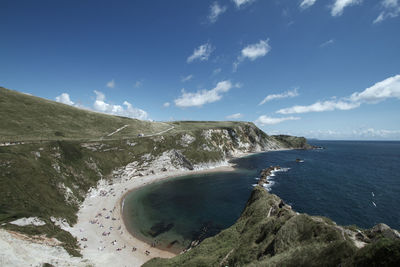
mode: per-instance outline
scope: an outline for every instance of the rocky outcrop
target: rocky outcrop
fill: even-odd
[[[185,253],[171,259],[154,259],[148,262],[143,266],[280,266],[399,266],[400,260],[400,240],[397,232],[386,225],[380,224],[368,230],[364,230],[348,227],[339,226],[327,218],[296,213],[277,196],[269,193],[260,186],[256,186],[253,191],[241,216],[234,225],[213,237],[206,239],[196,247]],[[268,175],[268,169],[263,171],[262,176]]]
[[[261,171],[260,176],[258,183],[258,185],[262,186],[269,183],[268,178],[274,171],[277,171],[281,169],[281,167],[279,166],[271,166],[271,167],[264,169]]]

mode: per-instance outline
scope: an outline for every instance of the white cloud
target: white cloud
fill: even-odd
[[[182,77],[181,80],[181,82],[186,82],[191,80],[191,79],[195,76],[191,74],[185,77]]]
[[[144,84],[140,81],[136,81],[134,85],[135,88],[138,88],[142,86]]]
[[[243,117],[243,114],[239,113],[234,113],[236,114],[233,114],[226,116],[226,119],[239,119]]]
[[[108,114],[121,116],[140,119],[144,120],[148,119],[148,113],[145,111],[138,108],[133,107],[129,102],[125,101],[124,101],[122,106],[120,105],[116,105],[110,104],[105,101],[106,99],[104,93],[95,90],[94,92],[96,95],[96,99],[93,106],[94,110],[100,112]]]
[[[269,40],[268,39],[266,40],[260,40],[258,43],[249,45],[242,49],[241,53],[242,57],[250,59],[252,61],[256,60],[257,58],[265,56],[271,49],[270,45],[268,43]]]
[[[107,83],[106,86],[110,88],[115,88],[115,82],[113,78],[112,80]]]
[[[201,45],[196,49],[194,49],[194,51],[192,55],[187,58],[187,63],[190,63],[194,61],[195,60],[206,61],[214,50],[214,49],[210,43],[206,43],[206,44]]]
[[[381,12],[378,16],[373,22],[373,24],[375,24],[381,22],[385,19],[385,13],[383,12]]]
[[[190,93],[186,92],[182,88],[182,93],[180,97],[174,100],[176,106],[181,107],[192,107],[196,106],[199,107],[203,105],[208,103],[212,103],[218,101],[222,98],[222,93],[228,92],[233,86],[231,82],[227,80],[228,81],[222,81],[217,84],[216,87],[210,90],[201,90],[194,93]]]
[[[382,8],[383,10],[373,22],[374,24],[377,23],[381,22],[386,19],[389,18],[393,18],[399,16],[400,12],[400,2],[397,0],[383,0],[381,3]]]
[[[165,102],[163,105],[163,107],[169,107],[170,105],[170,103],[169,102]]]
[[[354,102],[361,102],[359,101],[365,102],[376,103],[384,100],[388,98],[396,98],[400,99],[400,75],[395,75],[397,76],[390,77],[384,80],[377,83],[361,92],[355,92],[350,96],[350,100]]]
[[[388,98],[396,98],[400,99],[400,75],[395,75],[377,83],[361,92],[357,92],[353,93],[350,97],[343,98],[338,100],[328,100],[323,102],[319,101],[313,104],[304,106],[299,105],[288,108],[281,109],[277,111],[277,113],[284,114],[295,114],[311,112],[318,112],[338,110],[348,110],[352,109],[357,108],[363,103],[377,103],[384,100]]]
[[[256,0],[233,0],[233,1],[237,8],[241,8],[243,6],[251,3],[255,1]]]
[[[396,7],[400,4],[399,3],[398,0],[383,0],[382,3],[383,6],[387,8]]]
[[[321,112],[325,111],[342,110],[348,110],[356,108],[360,106],[360,103],[354,103],[342,101],[327,100],[329,101],[325,101],[321,102],[319,101],[311,105],[306,106],[302,106],[298,105],[288,108],[281,109],[277,111],[277,113],[284,114],[295,114],[313,112]]]
[[[316,0],[303,0],[300,5],[301,10],[302,9],[306,9],[310,7],[315,4]]]
[[[288,98],[290,98],[295,97],[299,95],[297,90],[299,89],[295,88],[291,91],[287,91],[283,93],[279,94],[272,94],[265,97],[259,104],[260,105],[262,105],[269,101],[277,99]]]
[[[208,17],[210,23],[215,23],[220,15],[226,12],[227,8],[226,6],[221,6],[217,3],[219,2],[213,2],[210,7],[210,13]]]
[[[271,46],[269,44],[269,39],[265,39],[267,40],[261,40],[257,43],[249,45],[245,47],[241,50],[241,55],[238,57],[236,62],[234,62],[234,71],[237,71],[236,70],[239,65],[243,60],[248,59],[252,61],[256,60],[257,58],[264,57],[271,50]]]
[[[320,45],[321,49],[323,47],[325,47],[334,43],[335,42],[334,39],[331,39],[325,42]]]
[[[261,116],[254,122],[258,125],[264,126],[267,125],[272,125],[280,123],[285,121],[294,120],[298,120],[301,118],[297,117],[292,117],[294,116],[286,117],[277,118],[266,116],[267,115],[263,115]]]
[[[331,8],[331,15],[334,16],[338,16],[342,15],[344,8],[346,8],[348,6],[354,5],[361,4],[363,0],[335,0],[335,1]]]
[[[58,96],[55,98],[57,102],[58,102],[69,105],[74,105],[74,104],[73,100],[72,102],[68,93],[63,93],[59,96]]]
[[[390,130],[380,129],[369,128],[365,129],[361,129],[353,130],[353,135],[362,137],[366,138],[370,137],[375,138],[383,138],[398,137],[396,138],[397,140],[400,136],[400,130]]]
[[[371,127],[364,127],[362,128],[342,131],[334,130],[311,130],[306,132],[298,133],[296,134],[308,136],[308,138],[329,139],[338,139],[351,140],[349,139],[358,140],[400,140],[400,130],[375,129]]]

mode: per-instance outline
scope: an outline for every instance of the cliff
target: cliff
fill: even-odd
[[[159,266],[397,266],[400,262],[400,237],[397,231],[390,229],[387,225],[380,224],[371,229],[367,230],[339,226],[327,218],[299,214],[295,212],[277,196],[269,193],[260,186],[256,186],[253,191],[241,216],[234,225],[215,236],[204,240],[200,245],[183,254],[171,259],[153,259],[146,263],[144,267]]]
[[[115,178],[124,177],[129,180],[141,176],[181,169],[190,170],[224,164],[232,157],[241,153],[265,151],[275,149],[291,147],[291,143],[283,143],[279,140],[264,133],[252,123],[244,122],[203,122],[183,121],[166,123],[143,121],[107,115],[76,108],[3,88],[0,88],[0,124],[5,127],[0,127],[0,224],[2,228],[35,236],[45,235],[56,238],[73,255],[79,255],[79,248],[75,238],[68,232],[60,228],[57,222],[62,221],[71,225],[76,223],[78,209],[90,189],[96,186],[100,179],[111,181]],[[30,224],[23,226],[9,223],[22,218],[37,218],[38,224]],[[297,143],[293,141],[293,148],[298,148]]]

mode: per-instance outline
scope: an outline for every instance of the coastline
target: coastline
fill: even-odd
[[[154,174],[129,178],[122,176],[110,182],[109,181],[101,180],[96,188],[89,191],[77,214],[78,220],[76,224],[72,227],[64,223],[59,222],[60,227],[70,232],[79,241],[83,258],[96,266],[104,266],[108,265],[119,266],[139,266],[154,257],[170,258],[176,256],[177,254],[154,247],[131,234],[127,229],[123,220],[122,208],[125,197],[129,192],[152,183],[171,178],[188,175],[214,172],[231,171],[235,170],[234,164],[227,162],[222,162],[218,165],[210,166],[193,170],[180,170],[168,171],[164,173]],[[242,153],[236,155],[229,160],[244,157],[257,153]],[[270,152],[268,151],[257,152],[259,153]]]
[[[137,187],[132,188],[124,193],[120,198],[118,202],[119,208],[120,208],[119,212],[123,227],[124,231],[125,231],[141,242],[146,243],[149,247],[153,248],[149,242],[141,238],[131,231],[128,230],[126,226],[126,220],[123,213],[124,203],[126,196],[131,193],[145,186],[165,180],[170,179],[177,178],[189,175],[193,175],[210,173],[217,172],[230,172],[235,170],[234,166],[231,164],[208,169],[186,171],[180,172],[174,175],[171,174],[148,183],[143,184]],[[173,254],[175,256],[181,254],[174,251],[173,250],[163,249],[155,247],[157,250],[162,251]],[[150,260],[153,257],[149,257]]]

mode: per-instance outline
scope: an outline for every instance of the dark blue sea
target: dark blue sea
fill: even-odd
[[[315,150],[297,150],[268,152],[234,160],[237,170],[233,172],[203,174],[180,177],[146,186],[129,194],[125,200],[124,217],[129,230],[135,235],[149,242],[157,242],[157,246],[177,251],[189,245],[192,240],[214,235],[222,229],[229,227],[237,220],[243,209],[261,170],[274,164],[289,169],[285,172],[276,172],[270,192],[279,196],[297,212],[325,216],[342,225],[356,225],[363,228],[369,228],[381,222],[400,230],[400,142],[350,141],[313,141],[309,143],[326,148]],[[295,162],[301,158],[304,162]]]

